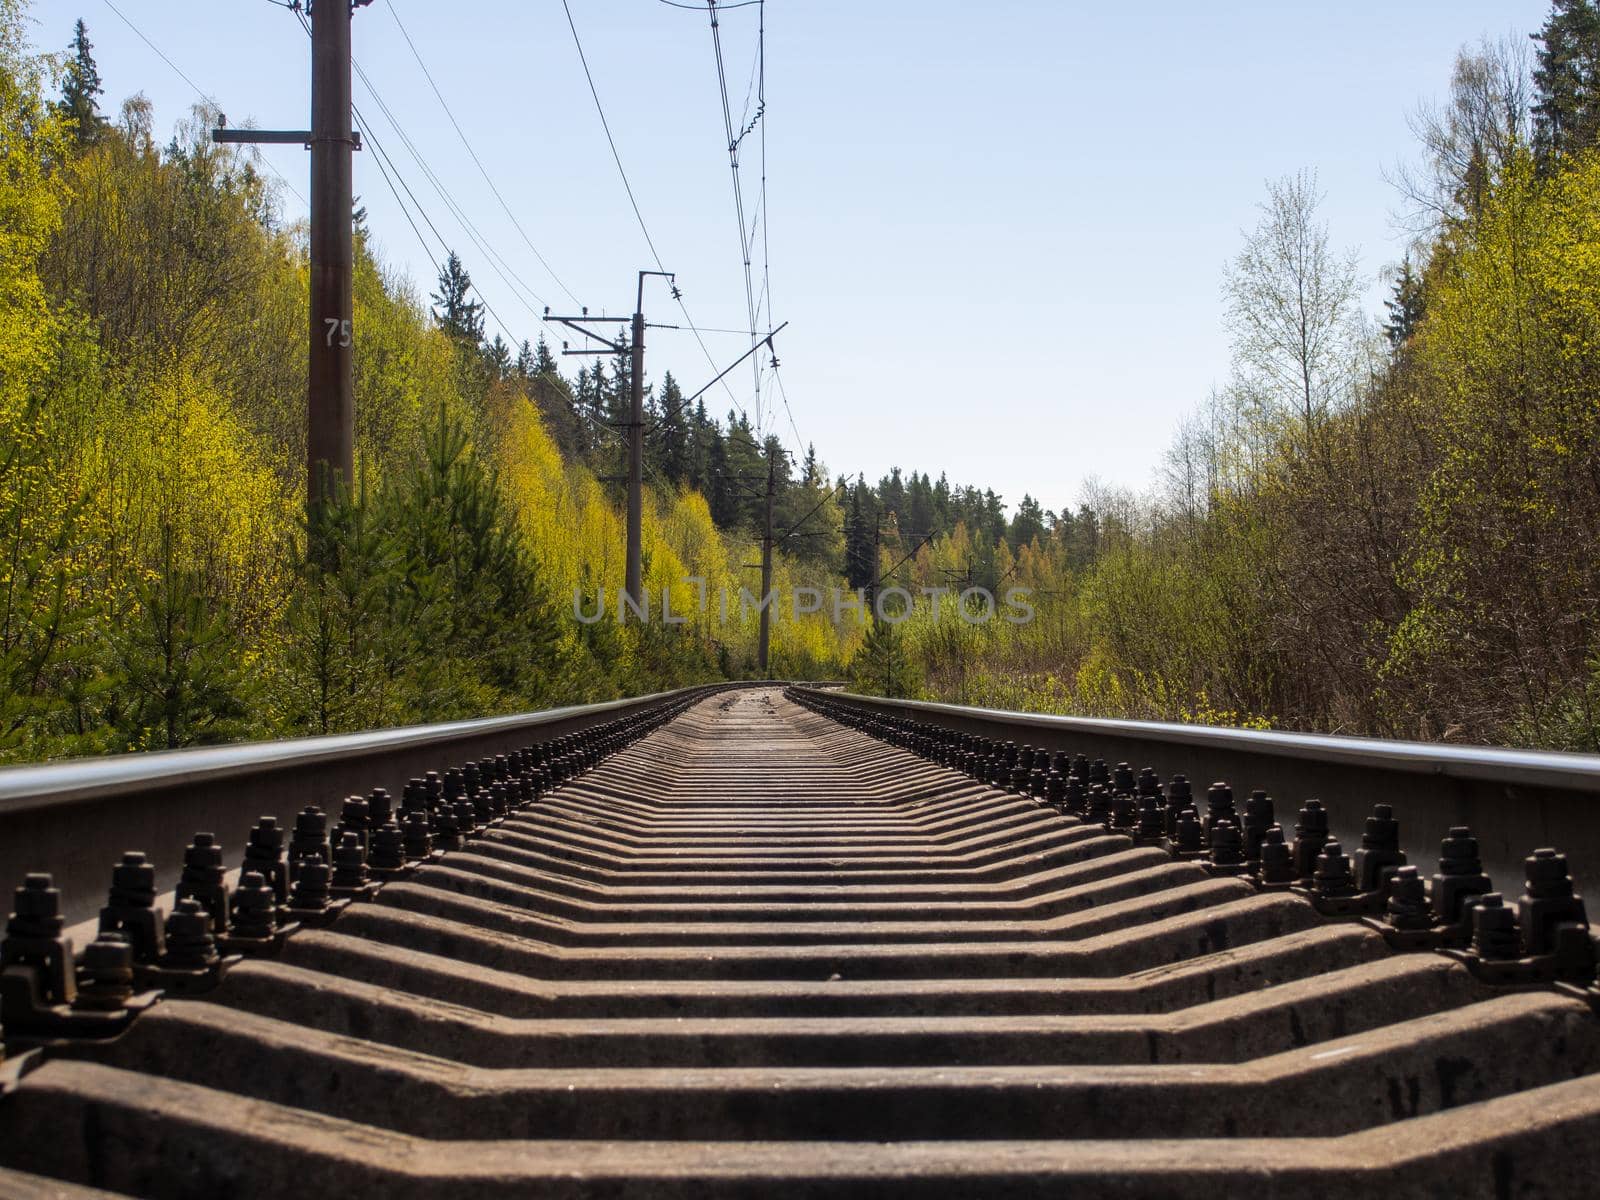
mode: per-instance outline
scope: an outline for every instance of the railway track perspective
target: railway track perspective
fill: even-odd
[[[1071,750],[990,737],[817,690],[769,686],[663,699],[587,729],[419,776],[407,785],[254,825],[246,846],[195,835],[173,898],[159,900],[157,866],[135,851],[116,863],[103,913],[71,934],[51,878],[32,874],[17,891],[3,949],[0,1195],[24,1197],[550,1196],[1220,1196],[1561,1197],[1596,1194],[1600,1157],[1600,1036],[1593,941],[1564,856],[1530,844],[1516,877],[1488,874],[1470,828],[1439,828],[1429,862],[1403,849],[1403,806],[1375,805],[1348,842],[1319,800],[1285,800],[1098,754],[1091,736]]]

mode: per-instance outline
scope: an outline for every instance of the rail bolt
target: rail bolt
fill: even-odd
[[[1434,876],[1431,900],[1435,917],[1440,924],[1461,929],[1460,942],[1470,936],[1469,905],[1472,898],[1492,891],[1492,880],[1483,870],[1478,843],[1467,826],[1454,826],[1442,841],[1438,871]]]
[[[377,829],[390,819],[394,811],[393,802],[389,792],[384,787],[374,787],[368,794],[367,801],[369,829]]]
[[[1235,807],[1233,792],[1230,786],[1224,781],[1216,781],[1207,790],[1206,812],[1202,822],[1208,842],[1214,825],[1220,820],[1226,819],[1237,824],[1238,818]]]
[[[1330,839],[1327,813],[1319,799],[1308,799],[1300,809],[1293,846],[1294,865],[1297,879],[1309,879],[1314,876],[1324,847]]]
[[[331,848],[328,840],[326,815],[321,809],[314,806],[308,806],[297,815],[288,853],[290,865],[289,874],[291,885],[296,879],[306,860],[314,858],[326,864],[331,863]]]
[[[1285,833],[1281,825],[1273,824],[1264,833],[1261,841],[1259,863],[1259,877],[1262,884],[1278,886],[1294,883],[1298,877],[1291,849],[1287,842]]]
[[[1357,892],[1366,893],[1381,891],[1389,875],[1406,863],[1406,857],[1399,845],[1399,825],[1393,814],[1392,806],[1378,803],[1366,820],[1360,846],[1354,857]]]
[[[1257,789],[1246,799],[1241,824],[1246,862],[1254,862],[1260,859],[1262,840],[1267,830],[1274,825],[1274,803],[1264,790]]]
[[[113,1012],[121,1009],[134,993],[134,949],[121,932],[106,932],[99,935],[84,950],[79,963],[78,991],[72,1007],[81,1011]]]
[[[48,1005],[71,1004],[76,993],[72,964],[73,956],[71,942],[64,934],[65,923],[61,913],[61,896],[48,873],[30,873],[14,894],[13,910],[8,919],[4,941],[0,941],[0,970],[15,965],[35,968],[41,1000]]]
[[[1396,929],[1408,931],[1429,929],[1433,923],[1424,883],[1416,866],[1402,866],[1388,876],[1385,922]]]
[[[1218,818],[1209,833],[1209,860],[1214,867],[1238,869],[1244,863],[1243,838],[1241,830],[1230,817],[1223,816]]]
[[[1175,837],[1171,847],[1176,853],[1188,855],[1197,855],[1203,852],[1203,829],[1196,810],[1192,807],[1184,809],[1178,816]]]
[[[405,815],[405,823],[403,829],[406,857],[410,859],[426,859],[433,851],[430,817],[426,811],[413,810]]]
[[[330,886],[339,891],[353,891],[365,888],[369,882],[366,863],[366,851],[359,836],[353,832],[346,832],[342,837],[338,846],[333,852],[334,862]]]
[[[1588,925],[1583,900],[1574,893],[1565,856],[1552,849],[1539,849],[1525,860],[1525,892],[1518,905],[1519,923],[1524,953],[1531,956],[1550,954],[1556,951],[1556,930],[1559,925],[1574,925],[1584,928]]]
[[[219,960],[212,931],[212,917],[199,901],[191,898],[178,901],[172,913],[168,916],[165,928],[167,951],[160,964],[163,968],[181,971],[207,970],[215,966]]]
[[[192,843],[185,849],[181,877],[174,892],[176,900],[194,899],[211,915],[213,933],[225,933],[228,926],[229,901],[222,849],[211,832],[195,833]]]
[[[102,934],[116,932],[123,934],[131,944],[136,962],[155,963],[165,951],[162,916],[156,907],[156,875],[154,866],[140,851],[128,851],[113,869],[112,882],[107,904],[100,911],[98,928]]]
[[[328,907],[332,869],[318,857],[308,857],[298,863],[288,908],[299,913],[314,913],[323,911]]]
[[[345,832],[353,832],[357,834],[364,849],[367,845],[370,826],[370,809],[367,799],[358,795],[351,795],[342,802],[340,820],[330,834],[330,844],[336,848]]]
[[[1136,777],[1130,764],[1126,761],[1117,763],[1114,769],[1111,784],[1114,793],[1123,793],[1132,794],[1136,787]]]
[[[249,871],[242,874],[233,898],[231,933],[236,938],[263,940],[270,938],[275,934],[279,920],[277,899],[274,891],[259,872]]]
[[[1192,785],[1184,774],[1174,774],[1167,786],[1165,810],[1166,814],[1166,835],[1172,839],[1176,840],[1178,823],[1183,811],[1191,807],[1193,802]]]
[[[273,816],[262,816],[250,832],[244,854],[242,870],[259,872],[273,889],[279,904],[287,903],[289,891],[288,870],[284,855],[285,840],[284,831]]]
[[[1479,896],[1474,900],[1471,912],[1472,949],[1480,959],[1493,961],[1513,960],[1520,957],[1520,945],[1516,912],[1505,904],[1501,893],[1490,892]]]
[[[1333,898],[1347,896],[1355,893],[1355,879],[1352,873],[1349,857],[1343,853],[1340,843],[1335,840],[1329,840],[1322,846],[1313,875],[1313,891],[1318,897]]]

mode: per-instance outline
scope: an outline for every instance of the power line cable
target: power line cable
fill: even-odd
[[[734,197],[751,341],[754,346],[757,336],[757,321],[749,239],[746,235],[746,224],[738,155],[738,147],[743,135],[735,135],[727,84],[726,72],[715,0],[708,0],[707,7],[710,23]],[[758,358],[752,364],[757,432],[763,428],[763,415],[761,391],[761,366]]]
[[[399,207],[416,236],[436,274],[440,274],[440,266],[431,249],[401,197],[384,164],[384,155],[377,140],[372,134],[366,122],[358,115],[357,120],[363,131],[366,138],[375,148],[374,161]]]
[[[595,107],[605,133],[612,155],[639,226],[658,270],[666,270],[645,222],[625,170],[607,119],[567,0],[561,1]],[[709,366],[715,371],[717,364],[693,320],[681,295],[675,291],[674,297]],[[734,407],[743,415],[745,411],[724,379],[722,385]]]
[[[525,230],[485,168],[479,156],[453,113],[400,17],[391,0],[387,7],[446,115],[492,193],[526,245],[551,278],[576,305],[582,303],[560,278],[532,242]]]
[[[805,514],[791,525],[789,529],[775,542],[776,546],[796,535],[805,522],[818,512],[842,490],[850,486],[848,480],[835,485],[824,495],[822,499]]]
[[[352,58],[353,69],[413,159],[467,235],[469,241],[483,253],[489,265],[515,298],[536,317],[541,315],[524,293],[531,294],[540,306],[545,302],[515,271],[489,243],[435,173],[378,91],[359,61]],[[390,168],[405,189],[415,207],[448,255],[451,251],[450,243],[439,231],[436,224],[404,178],[392,156],[384,152]],[[492,316],[513,345],[517,344],[516,337],[494,309],[479,286],[473,285],[487,312]],[[373,136],[371,121],[365,118],[358,106],[352,103],[352,110],[369,137]],[[304,12],[298,7],[290,6],[309,39],[312,31]]]
[[[622,180],[635,216],[658,269],[662,271],[666,269],[652,239],[629,181],[596,88],[571,12],[568,0],[562,0],[563,7],[597,112],[600,118],[615,163]]]
[[[407,221],[413,230],[437,275],[442,273],[440,265],[395,186],[396,179],[424,222],[439,242],[442,249],[448,254],[449,244],[418,199],[391,156],[373,132],[371,125],[357,107],[352,103],[353,114],[365,137],[374,148],[374,161]],[[484,309],[501,329],[512,346],[517,345],[516,336],[502,319],[480,287],[470,284]]]
[[[541,308],[547,304],[544,298],[516,272],[515,268],[497,251],[438,176],[387,104],[363,68],[356,62],[355,67],[357,75],[394,130],[401,142],[457,221],[470,241],[484,256],[490,267],[516,298],[534,316],[542,319]]]
[[[680,3],[675,0],[659,0],[660,3],[676,8],[692,11],[707,11],[707,5],[693,5]],[[742,2],[727,4],[719,4],[718,7],[724,10],[734,9],[758,5],[764,2],[764,0],[742,0]]]
[[[152,40],[110,0],[103,0],[107,7],[125,23],[154,53],[206,103],[221,111],[221,106],[215,98],[205,92]],[[252,155],[252,161],[258,161],[267,168],[302,205],[307,206],[307,200],[276,167],[256,150]]]

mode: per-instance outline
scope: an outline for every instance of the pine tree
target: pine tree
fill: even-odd
[[[709,418],[703,399],[697,400],[688,431],[687,478],[690,486],[709,496],[711,485],[712,445],[720,439],[720,431],[713,420]]]
[[[730,529],[738,522],[740,511],[740,494],[730,475],[726,440],[719,435],[712,437],[708,443],[706,462],[707,501],[713,522],[720,529]],[[716,432],[716,425],[712,422],[712,430]]]
[[[617,343],[618,349],[611,358],[611,384],[604,394],[604,419],[621,433],[626,433],[626,426],[631,419],[632,397],[632,358],[628,335],[625,330],[619,330]]]
[[[877,491],[878,497],[885,513],[893,513],[901,519],[903,527],[910,528],[906,523],[907,512],[905,487],[900,467],[894,467],[889,474],[880,481]]]
[[[63,70],[62,95],[59,110],[75,125],[75,135],[80,145],[88,143],[96,138],[106,124],[98,109],[97,98],[103,94],[103,88],[84,20],[79,17],[69,49],[72,53]]]
[[[1600,138],[1600,9],[1594,0],[1553,0],[1551,13],[1534,40],[1539,43],[1534,81],[1539,97],[1533,108],[1535,124],[1535,146],[1542,160],[1549,161],[1594,145]]]
[[[926,473],[919,475],[913,471],[907,488],[907,528],[922,534],[934,535],[942,532],[938,525],[933,500],[932,488]]]
[[[583,459],[589,449],[582,422],[574,407],[572,388],[560,374],[557,365],[545,339],[541,336],[535,348],[524,339],[517,355],[514,371],[526,394],[538,409],[564,458],[569,461]],[[587,377],[580,371],[580,381]]]
[[[438,279],[438,291],[432,295],[435,317],[442,331],[452,339],[475,348],[482,342],[484,330],[483,306],[470,298],[472,284],[470,276],[456,253],[451,251]]]

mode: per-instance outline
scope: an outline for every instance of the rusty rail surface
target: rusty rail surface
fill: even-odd
[[[1320,804],[1275,808],[1268,799],[1102,757],[1078,730],[1076,748],[1051,750],[957,728],[948,714],[904,715],[826,690],[752,687],[707,697],[671,696],[564,736],[346,801],[332,834],[320,809],[253,831],[235,881],[214,838],[191,841],[173,911],[157,911],[155,871],[137,857],[118,864],[101,931],[74,961],[49,879],[35,875],[19,890],[3,953],[0,1196],[272,1197],[301,1196],[1087,1196],[1570,1196],[1590,1194],[1600,1159],[1600,1038],[1593,940],[1561,854],[1539,850],[1494,889],[1470,830],[1449,829],[1441,854],[1407,858],[1394,811],[1380,804],[1349,851],[1331,836]]]

